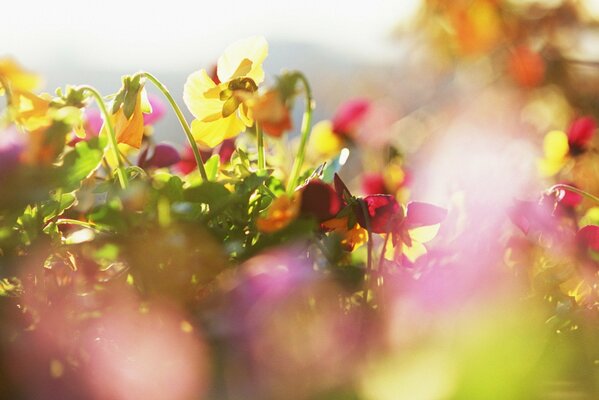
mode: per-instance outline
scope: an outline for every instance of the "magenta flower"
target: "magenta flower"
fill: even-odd
[[[588,147],[593,138],[597,125],[594,119],[588,116],[584,116],[574,120],[568,129],[567,134],[569,147],[571,155],[578,155],[585,151]]]
[[[148,100],[152,108],[152,112],[148,114],[143,114],[144,125],[152,125],[159,121],[159,120],[163,118],[166,113],[166,106],[159,97],[153,94],[148,94]]]

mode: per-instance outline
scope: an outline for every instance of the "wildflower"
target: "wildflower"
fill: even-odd
[[[256,225],[259,231],[267,233],[272,233],[280,230],[289,225],[292,221],[296,219],[299,213],[300,203],[299,199],[296,197],[289,197],[284,195],[275,199],[268,209],[266,215],[257,219],[256,221]]]
[[[338,175],[335,175],[335,187],[338,194],[348,206],[351,206],[359,225],[375,233],[391,235],[393,246],[388,252],[397,261],[401,260],[413,263],[428,251],[424,244],[430,241],[436,236],[442,220],[446,217],[447,211],[440,207],[431,204],[419,202],[409,202],[405,208],[398,203],[393,196],[381,194],[370,195],[362,198],[354,198]]]
[[[341,243],[345,248],[346,250],[351,251],[365,243],[367,238],[367,231],[357,223],[354,223],[350,228],[349,218],[347,216],[340,218],[334,218],[324,222],[320,225],[326,230],[341,236]]]
[[[339,106],[332,119],[321,121],[313,126],[309,145],[311,153],[316,153],[325,158],[331,158],[337,155],[341,151],[347,140],[353,140],[361,122],[365,117],[370,108],[370,103],[367,99],[357,98],[348,101]]]
[[[247,101],[253,97],[264,77],[262,64],[268,53],[268,45],[264,37],[252,37],[237,42],[229,46],[218,60],[217,67],[218,80],[222,83],[216,83],[204,69],[193,73],[188,78],[184,87],[184,100],[188,108],[195,118],[191,127],[195,140],[199,143],[208,147],[215,147],[224,140],[236,136],[254,123]]]
[[[144,120],[142,108],[142,85],[138,76],[133,79],[126,77],[123,82],[123,87],[116,97],[113,105],[112,114],[113,121],[117,142],[126,144],[135,148],[140,149],[144,133]]]
[[[159,97],[153,94],[148,94],[148,101],[151,108],[151,112],[143,115],[143,121],[145,126],[153,125],[157,122],[163,118],[166,113],[166,107],[164,103]]]
[[[394,249],[394,259],[397,261],[401,260],[405,263],[413,263],[419,258],[427,253],[427,247],[424,245],[436,237],[441,223],[447,214],[447,210],[431,204],[419,202],[409,202],[405,208],[401,206],[401,211],[395,219],[397,221],[391,232],[391,236]]]
[[[251,109],[255,120],[260,123],[264,133],[274,137],[279,137],[286,131],[292,128],[289,110],[282,100],[280,94],[275,90],[270,90],[265,93],[257,97],[252,104]]]
[[[138,165],[142,168],[163,168],[171,166],[180,162],[181,158],[177,150],[169,144],[165,143],[155,145],[150,154],[150,147],[145,148],[140,155]]]
[[[41,79],[35,74],[25,71],[20,65],[10,58],[0,58],[0,94],[1,96],[4,92],[3,84],[7,83],[13,91],[17,90],[22,91],[30,91],[39,86]]]
[[[585,152],[588,148],[596,130],[596,122],[590,117],[582,117],[573,121],[566,132],[560,131],[551,131],[544,137],[543,146],[544,157],[538,162],[539,170],[543,176],[551,176],[555,175],[565,166],[568,161],[570,156],[576,156]]]

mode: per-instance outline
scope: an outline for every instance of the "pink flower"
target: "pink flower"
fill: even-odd
[[[585,151],[588,147],[593,138],[597,125],[594,119],[588,116],[584,116],[574,120],[568,129],[567,134],[570,151],[571,155],[576,155]]]
[[[152,112],[148,114],[143,114],[144,125],[152,125],[159,121],[159,120],[163,118],[166,113],[166,107],[162,100],[157,96],[153,94],[148,94],[148,100],[152,108]]]
[[[343,103],[337,110],[332,121],[333,131],[339,135],[344,136],[351,136],[356,130],[361,120],[363,120],[370,108],[370,103],[368,100],[361,98],[356,98]]]

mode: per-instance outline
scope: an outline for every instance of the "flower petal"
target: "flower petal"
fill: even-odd
[[[217,74],[220,81],[225,82],[238,77],[249,77],[257,84],[261,83],[264,78],[264,72],[262,66],[264,60],[268,54],[268,44],[265,38],[261,36],[254,36],[236,42],[227,47],[217,63]],[[247,64],[249,60],[252,64]]]
[[[332,130],[338,134],[352,134],[361,120],[367,112],[370,106],[370,102],[366,99],[358,98],[347,101],[339,107],[334,116],[332,122]]]
[[[331,121],[321,121],[313,126],[310,138],[309,146],[310,152],[314,152],[326,158],[332,158],[340,152],[343,146],[343,141],[333,130]]]
[[[444,220],[447,214],[447,209],[442,208],[428,203],[418,202],[411,202],[407,204],[406,221],[406,226],[409,230],[417,227],[435,225]]]
[[[568,137],[564,132],[560,131],[551,131],[545,135],[543,142],[543,148],[545,156],[545,159],[554,160],[561,160],[568,154],[569,150]]]
[[[314,217],[320,222],[333,218],[341,209],[341,202],[333,188],[329,185],[317,179],[313,179],[300,189],[301,193],[301,212]]]
[[[414,228],[408,230],[408,234],[412,241],[413,242],[427,243],[428,242],[435,238],[440,228],[440,224],[433,225],[425,226]]]
[[[576,236],[578,241],[583,244],[596,251],[599,251],[599,226],[595,225],[587,225],[579,230]]]
[[[215,115],[219,117],[222,116],[223,101],[217,96],[211,95],[211,92],[219,87],[211,80],[206,71],[203,69],[189,75],[184,86],[183,98],[186,105],[194,117],[202,122],[208,119],[213,119]]]
[[[575,153],[584,151],[592,139],[597,127],[595,120],[592,117],[587,116],[578,118],[572,122],[567,132],[568,142],[571,150],[574,150]]]
[[[233,114],[226,118],[222,118],[211,122],[203,122],[199,120],[192,121],[191,127],[193,136],[197,142],[211,148],[215,147],[226,139],[233,137],[244,131],[246,127],[236,114]]]

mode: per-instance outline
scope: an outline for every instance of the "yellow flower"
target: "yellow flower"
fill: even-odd
[[[330,159],[338,155],[342,148],[344,143],[342,138],[333,131],[333,126],[331,121],[325,120],[317,123],[313,126],[309,143],[309,153],[320,155],[320,158]]]
[[[253,119],[246,101],[252,98],[258,87],[264,78],[262,64],[268,53],[268,45],[264,37],[252,37],[237,42],[229,46],[218,60],[217,67],[217,75],[220,83],[214,82],[204,69],[193,73],[189,76],[184,86],[184,101],[188,108],[195,118],[191,126],[193,136],[198,143],[210,147],[215,147],[226,139],[234,137],[253,124]]]
[[[569,147],[567,134],[561,131],[551,131],[544,137],[543,146],[544,157],[538,162],[539,173],[544,176],[549,177],[557,174],[565,165],[568,159]]]
[[[0,58],[0,95],[4,94],[4,89],[2,86],[2,82],[9,84],[12,90],[16,90],[29,91],[34,89],[40,84],[41,80],[38,76],[22,69],[20,65],[10,58]]]
[[[138,149],[140,148],[144,134],[144,128],[142,108],[141,106],[142,90],[139,90],[136,97],[134,110],[129,118],[125,115],[124,106],[121,106],[113,116],[113,121],[116,137],[118,143],[124,143]]]
[[[17,90],[13,90],[11,102],[11,115],[15,122],[28,131],[32,131],[42,127],[46,127],[52,123],[52,119],[49,114],[51,98],[45,95],[40,96],[28,91]]]
[[[367,236],[367,231],[361,227],[358,223],[355,223],[353,227],[349,228],[348,225],[348,216],[330,219],[322,223],[322,226],[325,230],[333,232],[341,236],[341,244],[350,251],[360,246],[366,242]]]

